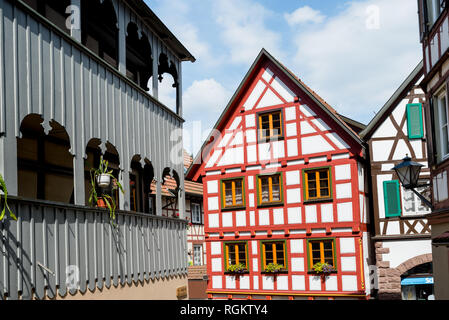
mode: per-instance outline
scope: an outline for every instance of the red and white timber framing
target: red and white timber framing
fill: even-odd
[[[361,142],[351,135],[350,130],[329,106],[263,49],[256,61],[223,114],[216,128],[222,134],[203,153],[203,162],[188,173],[194,180],[202,179],[204,187],[204,199],[206,246],[209,282],[208,289],[209,298],[218,299],[330,299],[369,299],[370,292],[368,260],[369,256],[368,208],[364,160],[364,149]],[[322,238],[335,239],[336,268],[337,272],[324,279],[310,272],[307,241]],[[331,177],[332,201],[304,203],[303,169],[330,167]],[[286,257],[288,273],[273,276],[264,274],[261,265],[260,243],[265,240],[286,240]],[[257,207],[256,175],[270,173],[282,173],[283,204],[268,208]],[[224,268],[224,242],[246,241],[249,273],[237,276],[226,274]],[[273,142],[257,142],[258,114],[271,110],[282,110],[283,139]],[[233,211],[222,211],[221,180],[235,177],[244,177],[244,192],[246,209]]]

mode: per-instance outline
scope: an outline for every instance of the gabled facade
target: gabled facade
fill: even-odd
[[[360,135],[367,143],[369,147],[374,233],[372,238],[375,245],[375,252],[377,271],[378,299],[403,299],[407,300],[426,299],[433,294],[433,287],[431,245],[431,231],[426,216],[432,211],[411,191],[403,188],[393,168],[400,163],[408,155],[415,161],[423,165],[420,176],[420,185],[428,185],[417,190],[429,197],[430,193],[430,171],[427,160],[426,135],[423,106],[425,102],[425,94],[418,85],[423,77],[423,63],[421,62],[413,71]]]
[[[427,134],[428,157],[429,165],[431,170],[432,196],[433,209],[428,218],[432,228],[432,251],[434,264],[435,292],[436,299],[449,299],[449,184],[449,136],[447,128],[449,121],[448,95],[449,89],[449,0],[418,0],[420,28],[420,37],[423,51],[424,69],[424,77],[420,85],[426,95],[425,111]]]
[[[369,251],[367,185],[365,178],[365,151],[361,139],[337,114],[330,106],[268,53],[263,49],[217,123],[214,137],[209,138],[187,174],[187,178],[203,182],[204,192],[205,225],[209,299],[319,299],[350,298],[365,299],[370,296],[369,269]],[[325,276],[319,275],[313,270],[317,263],[327,263],[336,269]],[[267,271],[273,267],[280,267],[280,272],[273,274]]]

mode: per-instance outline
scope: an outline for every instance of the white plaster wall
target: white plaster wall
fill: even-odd
[[[378,198],[377,200],[379,204],[378,208],[379,218],[381,219],[385,218],[384,196],[383,183],[385,181],[390,181],[392,178],[392,174],[387,174],[385,175],[377,175],[377,179],[378,193]]]
[[[390,268],[397,268],[401,264],[406,261],[410,259],[421,255],[426,254],[432,253],[431,240],[411,240],[407,241],[401,240],[403,241],[393,241],[383,242],[383,248],[390,248],[390,253],[383,255],[383,261],[390,261]]]

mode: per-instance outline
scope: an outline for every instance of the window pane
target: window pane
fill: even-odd
[[[242,180],[236,180],[235,182],[234,180],[235,186],[235,205],[242,205],[243,203],[243,195]]]
[[[246,245],[244,244],[239,244],[238,247],[239,253],[238,251],[239,261],[240,264],[244,264],[246,267]]]
[[[327,170],[325,171],[321,171],[319,172],[319,176],[320,180],[323,179],[327,180],[328,178],[328,172]]]
[[[269,181],[268,177],[260,177],[259,179],[261,186],[261,202],[264,203],[268,202],[270,201],[269,194]]]
[[[236,264],[235,245],[227,245],[228,250],[229,254],[228,265],[232,265]]]

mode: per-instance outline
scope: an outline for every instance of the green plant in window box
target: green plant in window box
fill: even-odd
[[[125,193],[123,188],[116,177],[113,174],[113,170],[108,170],[109,163],[101,157],[99,166],[97,169],[93,168],[90,170],[91,180],[91,186],[92,186],[89,199],[89,204],[92,206],[96,205],[98,207],[103,208],[107,208],[110,214],[110,218],[114,226],[115,224],[115,213],[117,205],[113,197],[108,193],[107,188],[110,184],[110,180],[106,185],[107,176],[112,182],[111,193],[119,189],[123,194]],[[98,192],[97,187],[102,191]]]
[[[334,267],[331,265],[327,263],[316,263],[312,268],[315,273],[322,275],[327,275],[331,273],[336,271]]]
[[[283,271],[284,267],[285,266],[274,263],[271,263],[266,266],[265,271],[267,273],[271,273],[275,274],[280,272]]]
[[[231,265],[227,268],[227,272],[231,273],[240,274],[247,272],[247,269],[245,265],[240,263],[240,264]]]
[[[3,208],[0,214],[0,221],[2,221],[3,220],[6,213],[6,211],[8,211],[12,219],[17,220],[16,216],[14,214],[10,209],[7,202],[7,197],[8,193],[5,181],[4,180],[2,175],[0,173],[0,191],[4,192],[3,193]],[[0,193],[0,203],[2,199],[2,196]]]

